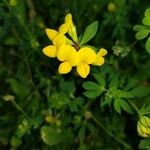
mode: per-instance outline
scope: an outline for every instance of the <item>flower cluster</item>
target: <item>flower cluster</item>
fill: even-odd
[[[139,135],[146,138],[146,137],[150,137],[150,118],[146,116],[141,116],[139,122],[138,120],[137,129]]]
[[[63,24],[59,27],[58,31],[51,29],[47,28],[46,31],[46,33],[48,37],[52,42],[53,45],[49,45],[44,48],[43,51],[44,54],[49,57],[55,57],[61,62],[59,66],[58,71],[61,74],[65,74],[69,73],[72,69],[74,67],[76,67],[77,72],[82,78],[86,78],[90,72],[90,65],[94,65],[101,66],[104,62],[104,60],[103,55],[104,57],[107,53],[107,51],[105,49],[101,48],[97,54],[92,48],[91,48],[87,46],[81,46],[78,39],[75,25],[73,23],[71,14],[67,14],[65,18],[65,20]]]

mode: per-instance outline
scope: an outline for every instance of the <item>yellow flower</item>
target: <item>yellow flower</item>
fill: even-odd
[[[67,33],[71,36],[74,41],[77,42],[77,37],[76,28],[74,24],[73,25],[72,16],[70,13],[66,15],[65,19],[65,23],[60,26],[59,31],[59,32],[64,34]]]
[[[106,50],[102,48],[96,55],[95,51],[92,48],[88,47],[84,47],[80,48],[78,41],[76,29],[75,25],[73,23],[71,14],[67,14],[65,18],[65,19],[64,23],[60,26],[58,31],[51,29],[48,28],[46,29],[46,33],[48,37],[52,42],[52,45],[49,45],[44,48],[43,47],[43,52],[46,56],[53,57],[57,57],[58,60],[62,62],[61,63],[59,66],[58,71],[60,74],[66,74],[70,72],[72,68],[76,66],[77,72],[82,78],[86,78],[90,72],[90,65],[96,65],[101,66],[104,62],[104,60],[103,55],[104,57],[107,53],[107,51]],[[67,33],[69,34],[71,38],[68,37],[67,39],[66,35],[67,36],[66,32]]]
[[[90,72],[90,67],[89,65],[94,63],[94,62],[96,58],[96,54],[93,49],[92,49],[88,47],[85,47],[81,48],[78,52],[78,60],[77,71],[79,75],[83,78],[86,78]]]
[[[93,64],[99,66],[100,66],[104,64],[104,60],[103,55],[104,57],[107,53],[107,49],[106,51],[104,48],[101,48],[98,53],[97,52],[96,58]]]
[[[140,120],[139,120],[137,125],[137,129],[139,136],[146,137],[144,138],[149,137],[150,137],[150,118],[146,116],[141,116]]]
[[[69,45],[62,45],[61,47],[60,45],[59,51],[58,49],[57,56],[58,60],[62,61],[62,62],[59,66],[58,70],[60,74],[66,74],[70,72],[73,66],[76,66],[78,62],[77,52],[75,48]]]
[[[57,32],[56,30],[50,29],[47,28],[46,31],[46,33],[49,39],[52,41],[53,45],[49,45],[44,48],[43,51],[44,54],[49,57],[56,57],[56,53],[59,46],[66,43],[66,40],[64,34]]]

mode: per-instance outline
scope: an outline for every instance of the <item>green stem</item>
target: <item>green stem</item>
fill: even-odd
[[[136,105],[130,100],[128,100],[128,102],[136,112],[137,112],[138,116],[142,116],[141,115]]]
[[[13,100],[11,101],[13,104],[17,109],[19,111],[25,115],[26,116],[30,118],[30,117],[18,104]]]
[[[34,82],[33,79],[30,66],[26,57],[24,53],[23,54],[23,55],[25,59],[26,60],[24,60],[28,71],[29,77],[31,81],[31,83],[33,87],[36,91],[38,95],[39,98],[42,99],[42,97],[39,92],[37,87]]]
[[[92,118],[95,122],[96,123],[103,129],[103,131],[107,133],[111,138],[115,139],[115,140],[126,148],[130,150],[131,150],[131,146],[130,145],[126,143],[122,140],[116,137],[103,126],[99,120],[97,120],[93,115]]]

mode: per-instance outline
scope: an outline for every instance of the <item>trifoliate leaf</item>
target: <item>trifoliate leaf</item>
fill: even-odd
[[[98,21],[96,21],[94,22],[87,27],[85,31],[81,40],[80,45],[82,45],[86,43],[94,37],[97,31],[98,27]]]

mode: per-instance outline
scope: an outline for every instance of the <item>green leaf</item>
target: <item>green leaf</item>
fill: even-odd
[[[147,10],[146,8],[145,15],[146,17],[150,17],[150,8],[148,8]]]
[[[140,148],[138,149],[149,150],[150,150],[150,139],[142,139],[144,140],[140,140],[140,143],[138,147]]]
[[[43,141],[47,144],[51,146],[54,145],[59,144],[57,143],[61,142],[61,131],[58,129],[54,129],[53,127],[47,126],[43,126],[41,129],[41,137]]]
[[[86,43],[92,39],[95,35],[97,31],[98,27],[98,21],[96,21],[94,22],[87,27],[85,31],[81,40],[80,45],[82,45]]]
[[[145,47],[148,53],[150,54],[150,36],[149,36],[146,42]]]
[[[86,81],[88,82],[84,82],[83,85],[84,89],[91,90],[97,90],[101,88],[102,87],[98,84],[91,81]]]
[[[93,74],[94,77],[101,86],[105,87],[106,83],[105,84],[105,80],[103,76],[99,74]]]
[[[118,76],[115,76],[111,81],[109,85],[109,88],[115,87],[116,89],[118,86],[119,81]]]
[[[89,98],[93,99],[101,95],[102,91],[98,90],[88,90],[82,93],[84,94],[84,95]]]
[[[22,139],[16,136],[13,136],[11,139],[11,146],[13,147],[17,147],[22,144]]]
[[[130,106],[126,101],[121,99],[120,101],[120,105],[123,110],[127,112],[132,114],[133,112]]]
[[[14,79],[11,78],[6,81],[9,83],[10,83],[11,88],[15,94],[15,95],[19,97],[20,100],[21,98],[21,100],[25,98],[28,94],[30,89],[29,88],[28,86],[23,83],[18,81],[15,79]]]
[[[119,97],[122,98],[134,98],[134,96],[129,92],[119,90],[118,94],[119,92]]]
[[[71,81],[67,81],[61,80],[59,84],[60,89],[65,92],[68,93],[74,93],[75,89],[74,81],[73,80]]]
[[[150,105],[147,105],[143,104],[139,111],[141,115],[145,115],[150,114]]]
[[[150,89],[144,86],[140,86],[135,88],[132,90],[128,92],[135,97],[142,97],[146,96],[150,94]]]
[[[69,98],[65,93],[61,92],[59,93],[53,93],[48,101],[49,102],[49,106],[56,109],[60,109],[69,104],[70,100]]]
[[[115,99],[114,102],[114,108],[120,115],[121,113],[121,108],[120,103],[120,99]]]
[[[14,11],[17,17],[21,22],[22,23],[26,22],[25,21],[25,19],[26,17],[25,18],[26,14],[25,11],[26,13],[26,2],[24,1],[17,1],[16,5],[14,9]]]
[[[150,16],[148,17],[144,17],[143,22],[144,25],[150,26]]]
[[[146,27],[141,25],[135,25],[133,28],[134,31],[139,31],[145,29],[146,29]]]
[[[146,29],[141,29],[143,30],[138,31],[135,36],[136,36],[137,41],[138,40],[141,40],[147,37],[150,32],[150,30]]]

